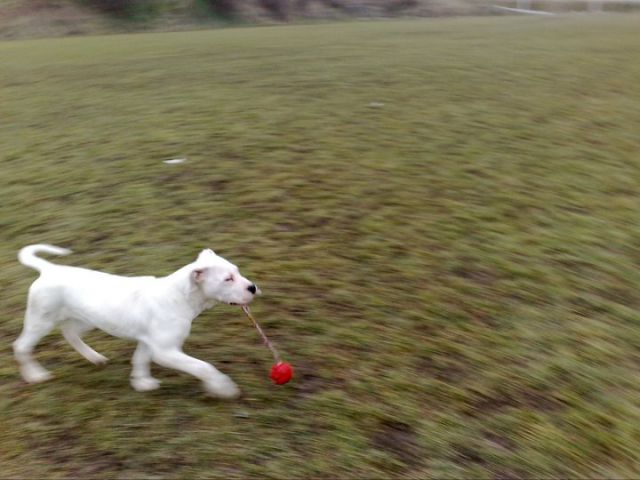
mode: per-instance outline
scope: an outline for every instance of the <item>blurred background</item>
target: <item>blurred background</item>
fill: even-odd
[[[568,13],[631,13],[640,11],[640,0],[1,0],[0,5],[0,38],[25,38],[124,32],[189,30],[225,26],[248,26],[345,20],[386,19],[393,18],[471,16],[522,13],[537,15]]]
[[[5,0],[0,3],[0,405],[0,478],[633,478],[640,475],[640,231],[638,210],[640,185],[640,15],[635,1],[601,2],[438,0],[234,0],[207,1]],[[36,275],[15,260],[20,247],[41,241],[73,249],[74,254],[54,261],[127,275],[165,275],[194,260],[201,248],[210,248],[235,263],[264,290],[252,311],[283,356],[296,369],[293,381],[277,387],[268,378],[272,358],[239,308],[220,305],[199,316],[184,350],[233,376],[245,395],[233,403],[207,398],[197,379],[154,366],[161,389],[142,395],[128,386],[133,343],[91,331],[86,342],[111,360],[104,368],[88,364],[56,332],[40,343],[35,355],[56,377],[40,385],[25,386],[12,357],[11,343],[20,332],[27,290]]]

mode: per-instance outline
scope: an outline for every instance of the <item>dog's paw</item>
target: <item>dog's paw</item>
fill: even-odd
[[[154,378],[150,377],[144,378],[131,378],[131,384],[134,389],[139,392],[146,392],[154,390],[159,388],[160,382]]]
[[[239,388],[231,378],[226,375],[222,375],[211,382],[205,383],[205,387],[208,393],[213,396],[222,399],[235,399],[239,397],[241,393]]]
[[[50,372],[39,366],[31,366],[22,368],[21,373],[23,378],[27,383],[34,384],[43,382],[48,380],[53,377]]]
[[[108,362],[108,358],[94,351],[95,355],[93,353],[92,355],[87,357],[88,360],[95,365],[99,366],[104,365]]]

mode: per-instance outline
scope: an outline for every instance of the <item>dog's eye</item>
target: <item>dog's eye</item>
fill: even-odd
[[[233,276],[229,276],[229,277],[225,279],[225,282],[232,282],[234,280]]]

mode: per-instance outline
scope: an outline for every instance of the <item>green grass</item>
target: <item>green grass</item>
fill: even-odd
[[[47,478],[275,478],[632,477],[640,475],[640,136],[640,47],[637,16],[556,18],[499,18],[357,23],[0,43],[0,288],[0,477]],[[269,384],[270,355],[239,310],[221,305],[197,318],[185,351],[211,362],[234,377],[245,393],[239,402],[208,400],[196,379],[154,367],[164,387],[150,394],[135,393],[127,384],[134,344],[94,332],[87,342],[111,360],[103,369],[88,364],[55,333],[42,342],[36,355],[57,377],[42,385],[26,386],[19,377],[9,346],[20,331],[26,291],[35,274],[17,263],[14,255],[22,245],[43,241],[74,249],[75,255],[58,261],[123,274],[166,274],[191,261],[202,247],[211,247],[238,264],[264,291],[253,312],[296,371],[295,381],[281,388]],[[183,165],[165,165],[162,159],[188,157]]]

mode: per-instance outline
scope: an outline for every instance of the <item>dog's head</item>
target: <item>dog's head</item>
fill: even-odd
[[[262,293],[255,284],[240,274],[238,267],[216,254],[212,250],[208,249],[202,251],[194,264],[194,268],[192,272],[192,279],[201,290],[207,299],[229,304],[246,305],[250,303],[256,295]]]

